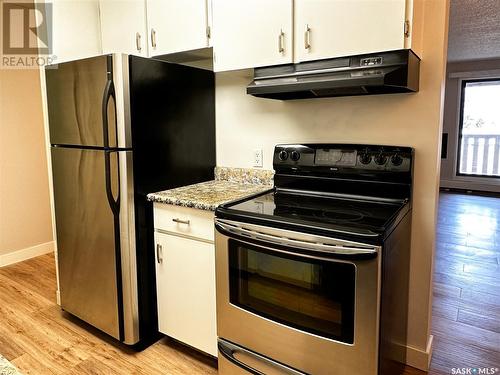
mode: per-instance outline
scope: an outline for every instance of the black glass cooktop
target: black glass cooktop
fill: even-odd
[[[378,238],[384,235],[399,216],[403,213],[406,202],[400,201],[353,199],[345,197],[318,195],[308,194],[304,192],[296,193],[272,190],[273,191],[241,201],[221,206],[216,215],[222,217],[229,215],[228,219],[236,219],[240,220],[246,218],[271,222],[285,226],[295,226],[307,230],[334,232],[365,238]]]

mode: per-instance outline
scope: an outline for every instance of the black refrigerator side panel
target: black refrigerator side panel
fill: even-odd
[[[213,169],[215,165],[215,81],[213,72],[178,65],[150,59],[129,56],[130,99],[132,134],[136,221],[137,257],[140,318],[141,337],[153,336],[157,329],[157,318],[153,218],[153,210],[152,203],[147,201],[147,194],[153,192],[209,180],[213,179]]]
[[[130,56],[130,76],[132,141],[134,152],[134,171],[136,178],[136,191],[143,194],[213,179],[213,169],[215,165],[215,82],[213,72],[134,56]]]

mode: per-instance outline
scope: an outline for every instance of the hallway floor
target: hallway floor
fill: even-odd
[[[446,193],[442,193],[440,198],[434,271],[434,291],[432,332],[434,336],[434,348],[430,374],[450,374],[453,368],[500,368],[500,202],[500,198]]]
[[[140,353],[134,352],[109,340],[106,336],[78,320],[62,312],[55,302],[56,285],[54,260],[52,255],[46,255],[21,263],[0,269],[0,352],[25,374],[216,374],[216,361],[165,338]],[[434,278],[434,299],[433,316],[434,354],[429,374],[436,375],[452,374],[452,368],[500,368],[500,199],[443,193],[440,202]],[[408,368],[405,375],[424,373]]]

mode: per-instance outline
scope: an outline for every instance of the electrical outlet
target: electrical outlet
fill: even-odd
[[[254,210],[253,212],[260,214],[264,214],[264,202],[262,202],[256,201],[258,202],[254,202]]]
[[[253,163],[254,167],[262,167],[263,165],[263,150],[261,149],[255,149],[253,153]]]

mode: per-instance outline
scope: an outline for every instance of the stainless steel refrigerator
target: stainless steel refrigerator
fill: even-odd
[[[146,198],[148,193],[212,179],[215,162],[215,109],[214,76],[212,72],[151,59],[115,54],[64,63],[46,69],[46,81],[53,177],[61,308],[126,344],[146,344],[157,337],[157,325],[152,204]]]

